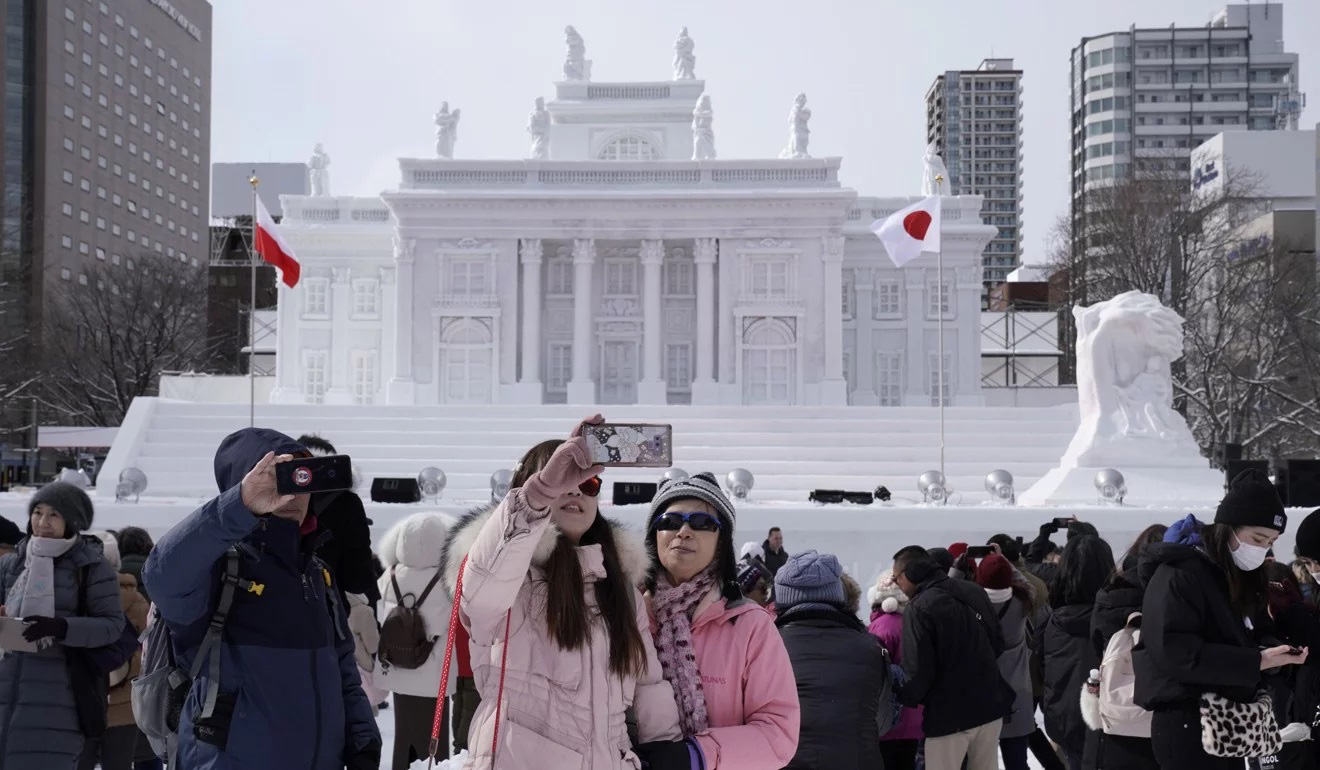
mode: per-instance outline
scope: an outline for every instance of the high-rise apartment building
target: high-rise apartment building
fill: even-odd
[[[0,217],[0,323],[7,338],[37,329],[44,299],[62,282],[85,282],[93,265],[104,265],[108,271],[141,269],[152,258],[200,265],[207,261],[211,74],[211,7],[207,0],[0,0],[0,12],[6,25],[3,47],[4,134],[0,135],[4,197]]]
[[[1137,28],[1082,39],[1071,55],[1072,152],[1071,157],[1072,222],[1075,233],[1085,233],[1086,192],[1118,179],[1141,178],[1143,172],[1159,178],[1188,173],[1191,150],[1220,132],[1297,127],[1290,105],[1295,103],[1298,83],[1298,54],[1285,52],[1283,37],[1283,6],[1278,3],[1229,5],[1215,15],[1207,25],[1194,27]]]
[[[951,193],[956,194],[976,194],[984,196],[982,212],[984,222],[997,227],[999,231],[986,247],[983,256],[984,276],[983,307],[987,300],[990,288],[1002,282],[1021,263],[1022,225],[1022,150],[1021,71],[1014,68],[1013,59],[985,59],[976,70],[950,71],[938,76],[926,94],[928,143],[934,143],[949,169]]]

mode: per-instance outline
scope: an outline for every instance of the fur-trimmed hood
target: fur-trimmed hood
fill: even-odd
[[[390,528],[378,546],[379,555],[383,566],[387,569],[401,564],[411,568],[424,569],[437,567],[442,561],[443,549],[456,522],[452,516],[437,512],[424,512],[411,515],[399,521]]]
[[[450,527],[441,555],[440,564],[443,584],[450,596],[454,595],[459,570],[464,558],[469,552],[482,528],[497,509],[497,504],[486,504],[473,509]],[[622,566],[633,586],[641,587],[650,572],[650,563],[641,534],[633,531],[616,520],[608,519]],[[560,530],[552,523],[547,529],[536,549],[531,563],[535,566],[542,566],[548,561],[561,534]],[[512,494],[505,500],[512,500]]]

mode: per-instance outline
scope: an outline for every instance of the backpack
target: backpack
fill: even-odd
[[[377,657],[386,668],[393,666],[401,669],[412,670],[419,668],[427,661],[439,637],[428,633],[425,620],[420,609],[439,580],[441,574],[438,569],[419,597],[402,593],[392,568],[390,578],[395,600],[395,607],[390,610],[381,626]],[[406,602],[410,597],[411,605]]]
[[[1105,734],[1149,739],[1151,735],[1152,714],[1134,703],[1135,677],[1131,652],[1140,639],[1140,625],[1141,613],[1135,612],[1128,617],[1126,625],[1109,640],[1101,660],[1098,710],[1102,729]]]
[[[241,557],[238,545],[226,551],[221,579],[220,596],[204,637],[188,670],[179,667],[176,660],[172,633],[154,605],[147,627],[142,636],[143,652],[139,676],[132,680],[131,703],[135,722],[146,737],[154,753],[162,759],[171,758],[177,743],[177,733],[183,706],[195,680],[209,660],[209,684],[198,719],[206,719],[213,716],[219,694],[221,654],[218,648],[222,640],[224,627],[237,589],[261,595],[264,585],[245,580],[239,574]]]

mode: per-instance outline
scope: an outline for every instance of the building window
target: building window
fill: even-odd
[[[378,281],[374,279],[359,279],[353,281],[353,313],[354,317],[373,318],[379,316]]]
[[[789,405],[793,402],[796,356],[793,333],[784,321],[776,319],[761,319],[747,331],[743,347],[743,369],[744,403],[750,405]]]
[[[327,384],[327,352],[323,350],[304,350],[303,355],[303,395],[306,403],[319,404],[323,403]]]
[[[942,403],[946,406],[951,405],[950,393],[952,389],[951,374],[951,365],[952,355],[947,352],[943,355],[942,368],[942,375],[940,368],[940,357],[938,353],[931,353],[928,358],[928,387],[927,391],[930,395],[932,407],[941,405],[941,396],[936,394],[942,394]]]
[[[876,354],[876,384],[879,406],[902,406],[904,382],[901,352],[881,352]]]
[[[755,259],[750,262],[747,287],[747,293],[758,298],[782,298],[789,296],[789,264],[787,259]]]
[[[547,261],[547,295],[565,297],[573,295],[574,269],[570,259],[552,259]]]
[[[71,236],[65,235],[61,237],[61,244],[63,248],[68,249],[72,249],[72,245],[73,245]]]
[[[665,262],[663,268],[664,290],[665,296],[678,297],[689,297],[694,295],[693,282],[694,262],[684,259],[672,259]]]
[[[692,345],[688,343],[673,343],[665,345],[664,376],[668,391],[684,393],[691,391],[692,373]]]
[[[652,142],[642,136],[631,134],[614,139],[603,148],[598,155],[598,160],[621,161],[656,160],[660,159],[660,154]]]
[[[944,319],[955,318],[951,297],[952,289],[950,282],[946,281],[939,284],[932,282],[927,285],[927,318],[939,318],[942,312]]]
[[[492,379],[493,346],[489,329],[478,320],[464,319],[452,323],[443,333],[440,354],[440,377],[442,402],[447,404],[466,403],[489,403]]]
[[[306,284],[303,311],[304,318],[329,318],[329,281],[324,278],[308,278]]]
[[[565,392],[572,373],[572,344],[565,342],[551,342],[547,347],[546,370],[546,387],[548,392]]]
[[[855,270],[843,270],[842,281],[842,295],[841,299],[843,320],[852,320],[855,316]]]
[[[604,297],[609,298],[629,298],[638,296],[637,263],[629,259],[613,259],[605,261],[604,270]]]
[[[493,293],[493,289],[488,282],[488,261],[484,259],[455,259],[449,261],[448,290],[450,294],[465,297],[476,297]]]
[[[373,404],[377,386],[377,356],[375,350],[354,350],[351,356],[352,381],[351,386],[354,404],[365,405]]]

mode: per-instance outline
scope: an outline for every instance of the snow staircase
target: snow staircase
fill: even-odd
[[[511,468],[524,451],[542,440],[566,435],[578,419],[598,408],[613,422],[665,422],[674,425],[674,464],[692,473],[708,469],[721,478],[736,466],[748,469],[756,476],[752,498],[761,503],[805,503],[811,489],[824,488],[871,491],[883,483],[899,498],[919,499],[915,480],[922,472],[939,468],[939,424],[937,408],[909,407],[506,406],[422,407],[386,406],[258,405],[255,423],[294,436],[317,432],[351,457],[364,478],[364,495],[373,477],[414,476],[427,465],[444,470],[448,483],[442,499],[449,504],[487,499],[491,474],[499,468]],[[248,406],[137,399],[124,422],[98,481],[101,495],[112,495],[120,469],[136,466],[148,475],[148,496],[199,499],[214,495],[213,456],[225,435],[249,424]],[[946,473],[955,490],[951,502],[976,503],[987,499],[982,481],[987,473],[1000,467],[1013,473],[1019,494],[1057,464],[1077,425],[1076,406],[1042,408],[950,408],[946,410]],[[655,481],[661,471],[611,469],[607,474],[606,497],[613,481]]]

